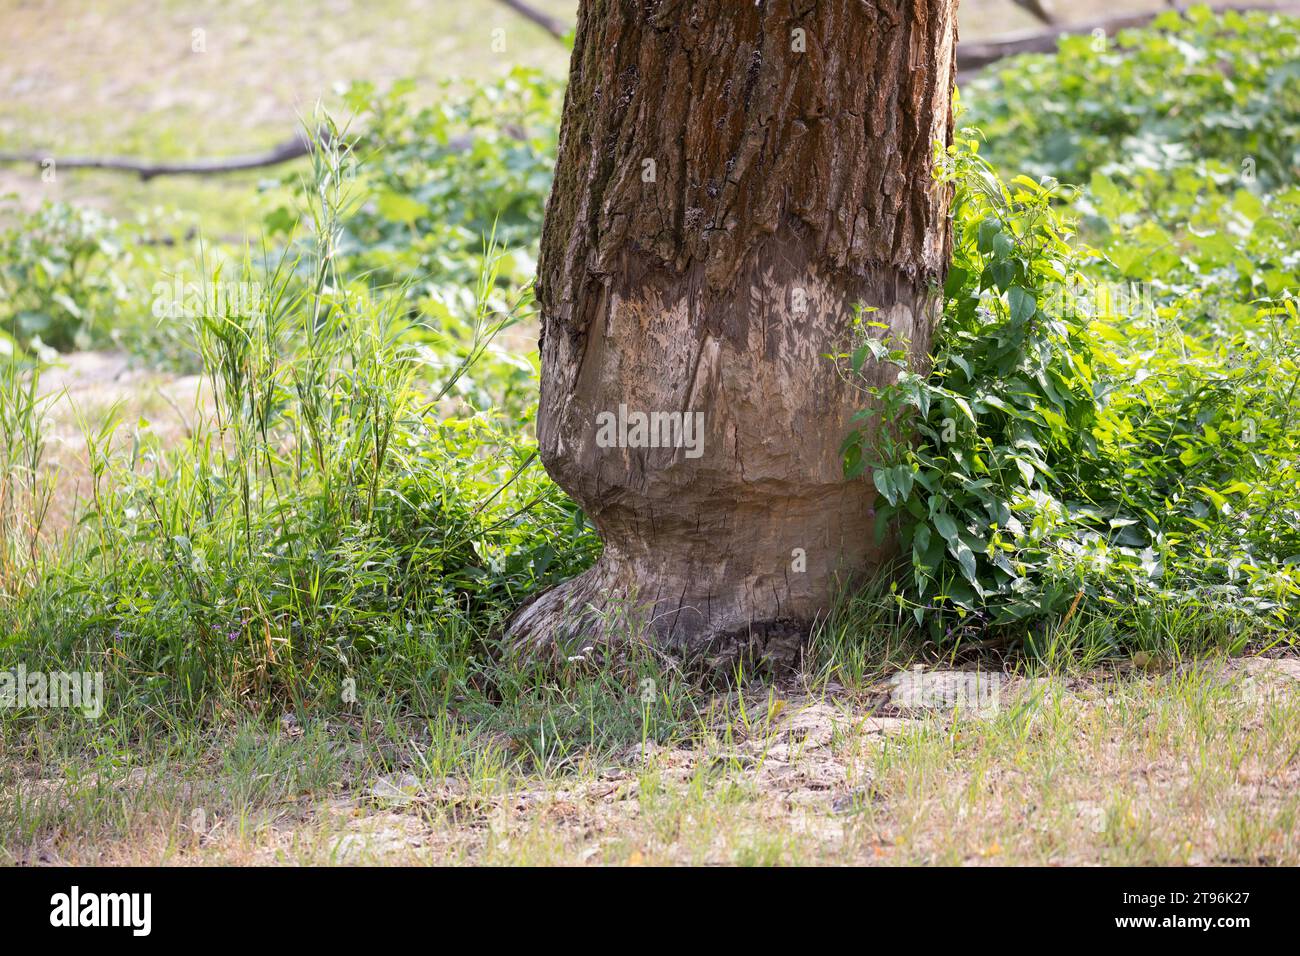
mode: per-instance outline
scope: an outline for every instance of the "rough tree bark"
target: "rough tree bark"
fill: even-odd
[[[605,544],[593,568],[520,609],[510,633],[522,647],[563,647],[646,635],[659,646],[725,663],[746,652],[788,662],[841,585],[888,557],[873,536],[873,491],[865,480],[845,481],[839,451],[850,417],[867,401],[860,387],[888,374],[883,367],[866,369],[866,382],[850,383],[828,356],[848,350],[859,303],[925,360],[950,252],[949,190],[933,179],[933,144],[949,142],[957,0],[583,0],[562,121],[556,176],[546,213],[538,278],[543,369],[538,429],[542,459],[551,476],[585,509]],[[682,424],[702,420],[702,444],[656,420],[669,447],[655,447],[637,427],[636,413],[682,413]]]

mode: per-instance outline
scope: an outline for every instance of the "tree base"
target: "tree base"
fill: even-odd
[[[814,623],[828,613],[836,595],[892,558],[894,542],[875,535],[875,489],[865,477],[845,478],[842,442],[850,429],[880,427],[858,415],[875,404],[871,389],[895,381],[896,366],[870,358],[854,370],[846,360],[871,337],[911,349],[914,370],[923,374],[950,253],[950,185],[934,179],[935,143],[949,143],[956,3],[951,0],[920,0],[898,6],[833,0],[809,5],[714,3],[682,19],[673,4],[582,3],[536,277],[542,375],[537,422],[538,451],[549,474],[583,510],[606,547],[594,568],[521,608],[508,630],[516,647],[574,655],[642,640],[658,650],[721,668],[757,659],[779,667],[796,663]]]
[[[582,574],[544,592],[518,610],[507,626],[507,639],[515,651],[533,656],[550,656],[563,659],[618,654],[633,646],[649,646],[669,655],[692,671],[714,673],[737,671],[781,673],[798,668],[816,622],[784,618],[761,620],[720,617],[703,618],[695,607],[684,604],[672,609],[640,597],[632,582],[634,574],[603,558]]]

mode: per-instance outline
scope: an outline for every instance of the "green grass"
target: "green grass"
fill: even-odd
[[[568,760],[549,759],[490,724],[464,719],[453,710],[425,718],[372,702],[350,716],[310,717],[294,725],[233,714],[216,728],[114,715],[93,724],[74,717],[6,720],[0,774],[0,860],[7,862],[187,863],[810,864],[1295,864],[1300,857],[1297,829],[1300,735],[1296,679],[1274,669],[1207,661],[1158,673],[1108,669],[1060,673],[1034,669],[1007,685],[999,710],[990,716],[927,710],[881,725],[879,683],[829,695],[793,685],[759,686],[693,698],[700,708],[663,742],[610,747],[578,745]]]
[[[547,479],[535,455],[536,353],[502,345],[531,322],[530,259],[551,134],[483,137],[481,156],[443,150],[465,117],[405,112],[399,96],[380,93],[361,176],[337,134],[302,164],[304,184],[253,195],[254,178],[125,186],[104,176],[69,181],[133,212],[163,196],[175,208],[151,227],[182,235],[188,218],[248,242],[133,248],[134,268],[153,278],[174,258],[191,255],[210,279],[259,287],[257,311],[215,298],[172,330],[202,374],[179,427],[165,432],[141,420],[150,403],[39,397],[40,370],[22,357],[0,365],[0,667],[104,671],[108,706],[100,722],[53,710],[0,708],[0,861],[321,862],[659,863],[937,862],[1296,863],[1297,697],[1289,677],[1260,697],[1257,655],[1293,651],[1292,394],[1272,387],[1291,373],[1294,311],[1261,312],[1236,253],[1275,272],[1294,209],[1284,193],[1256,196],[1213,167],[1180,170],[1168,192],[1134,166],[1075,194],[1002,200],[1052,211],[1032,228],[1010,213],[988,230],[989,206],[962,219],[966,278],[947,326],[988,347],[987,317],[1016,318],[1004,265],[1025,294],[1075,251],[1096,277],[1113,278],[1164,260],[1137,254],[1153,223],[1195,213],[1197,229],[1169,228],[1184,255],[1166,263],[1162,323],[1108,314],[1120,342],[1023,335],[964,382],[937,372],[915,394],[973,406],[962,474],[908,458],[883,484],[922,509],[963,507],[963,529],[939,521],[924,568],[947,596],[920,592],[916,562],[843,598],[813,633],[801,673],[696,675],[647,647],[565,661],[521,659],[501,638],[506,617],[532,594],[585,568],[600,547],[582,513]],[[86,144],[146,143],[175,154],[235,141],[241,119],[268,139],[283,113],[257,114],[247,86],[213,108],[210,128],[190,137],[176,107],[159,107],[156,139],[79,101]],[[991,720],[960,711],[900,712],[886,681],[913,668],[991,667],[1014,690]],[[1001,579],[982,528],[990,468],[1029,529],[1011,550],[1031,571]],[[287,13],[259,12],[242,45],[223,46],[216,90],[277,30],[333,46]],[[1024,431],[1055,399],[1045,383],[1019,417],[1004,412],[1030,393],[1009,374],[1036,360],[1087,414]],[[362,72],[362,52],[410,24],[382,18],[337,65],[341,77],[409,73],[401,60]],[[1097,248],[1045,245],[1012,262],[1071,202]],[[519,247],[508,252],[476,233],[505,196],[516,208],[496,222]],[[988,627],[993,594],[1030,607],[1021,625]],[[1050,446],[1027,479],[1009,451],[1027,436]],[[1051,529],[1038,491],[1091,513]],[[952,587],[967,567],[963,544],[987,589],[983,605]],[[1122,568],[1075,556],[1100,527]],[[1259,440],[1246,448],[1238,429],[1243,401],[1259,399]],[[550,109],[554,88],[521,82],[527,115]],[[1279,601],[1245,607],[1242,589],[1272,575]],[[139,356],[168,347],[122,321]],[[263,238],[264,213],[281,205],[298,214]],[[1225,346],[1272,346],[1258,361],[1237,364]],[[152,77],[129,89],[144,99],[166,88]],[[1144,207],[1114,184],[1132,176]],[[1233,230],[1233,256],[1208,231]],[[285,84],[315,75],[295,61]],[[1047,97],[1061,93],[1023,62]]]
[[[496,350],[498,335],[531,317],[530,287],[491,238],[473,255],[460,244],[421,253],[448,260],[447,276],[476,268],[474,284],[432,312],[394,251],[417,223],[453,211],[432,199],[448,181],[469,192],[479,171],[493,171],[484,192],[542,188],[511,179],[517,139],[485,140],[488,159],[417,152],[437,175],[409,186],[401,178],[412,123],[439,142],[457,130],[439,115],[406,112],[396,94],[371,110],[382,134],[358,157],[340,131],[316,149],[297,199],[299,220],[244,250],[198,249],[201,274],[261,290],[256,313],[213,300],[187,325],[205,379],[182,442],[165,445],[150,428],[111,412],[84,418],[85,469],[68,520],[76,532],[41,539],[11,521],[3,656],[105,671],[113,694],[202,719],[233,706],[257,713],[337,709],[345,681],[385,691],[415,711],[430,713],[459,701],[514,702],[540,759],[568,760],[562,741],[627,736],[626,722],[599,711],[597,690],[552,714],[530,689],[553,679],[565,694],[588,663],[519,675],[499,635],[506,617],[531,594],[586,567],[598,545],[582,514],[541,472],[532,441],[536,364]],[[813,641],[811,673],[854,686],[914,660],[960,662],[981,651],[1091,664],[1134,654],[1169,661],[1291,643],[1285,600],[1263,607],[1260,588],[1286,596],[1290,508],[1283,498],[1291,429],[1265,429],[1267,443],[1208,451],[1212,423],[1230,435],[1234,409],[1201,400],[1203,390],[1270,396],[1271,365],[1225,387],[1178,361],[1189,343],[1214,343],[1190,314],[1184,334],[1161,338],[1130,316],[1125,347],[1097,333],[1101,318],[1063,335],[1045,315],[1032,335],[1015,336],[1014,295],[1040,296],[1075,254],[1106,274],[1096,251],[1069,247],[1050,189],[1025,180],[1003,187],[992,169],[962,152],[970,168],[959,168],[961,277],[950,297],[943,354],[929,381],[902,377],[893,412],[928,408],[921,430],[934,446],[904,447],[901,463],[873,463],[875,484],[897,509],[913,569],[845,599]],[[47,473],[30,463],[44,441],[34,411],[15,404],[4,478],[31,498]],[[1247,526],[1233,509],[1202,507],[1227,462],[1251,479]],[[666,680],[672,663],[646,658],[610,672],[611,687]],[[940,416],[959,417],[964,403],[972,428],[963,428],[958,456],[936,437]],[[529,116],[555,99],[547,86],[515,85]],[[7,379],[15,396],[34,381],[26,365],[9,363]],[[537,220],[525,213],[507,223],[526,247]],[[430,195],[419,201],[373,211],[380,195]],[[1150,380],[1168,388],[1127,391],[1141,362]],[[548,139],[540,134],[521,157],[531,171]],[[470,196],[458,202],[482,220],[484,203]],[[379,162],[379,176],[357,171],[356,159]],[[1250,309],[1233,335],[1254,336]],[[1193,489],[1183,472],[1203,461]],[[954,375],[966,345],[966,381]],[[1258,253],[1273,255],[1272,231]]]

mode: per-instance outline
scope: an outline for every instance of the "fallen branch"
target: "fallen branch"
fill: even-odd
[[[217,159],[202,159],[173,162],[159,162],[126,158],[102,157],[57,157],[48,155],[0,153],[0,163],[32,163],[42,168],[67,169],[98,169],[136,173],[144,182],[158,176],[188,174],[199,175],[234,172],[273,166],[307,155],[311,147],[305,136],[299,135],[263,153]]]
[[[158,176],[185,174],[202,175],[235,172],[272,166],[308,155],[311,146],[301,134],[264,153],[218,159],[203,159],[169,163],[123,158],[68,157],[60,158],[47,155],[0,153],[0,163],[31,163],[43,168],[51,164],[57,169],[98,169],[136,173],[144,182]],[[957,61],[960,80],[964,81],[979,70],[1003,58],[1025,53],[1050,53],[1055,51],[1060,36],[1090,34],[1099,29],[1110,35],[1120,30],[1148,25],[1165,11],[1152,11],[1062,25],[1057,29],[1027,32],[987,41],[964,41],[957,44]],[[520,0],[498,0],[540,26],[558,40],[566,40],[568,31],[560,21]],[[1263,11],[1300,14],[1300,2],[1223,4],[1211,7],[1213,13]],[[1022,4],[1041,8],[1041,3]]]
[[[1169,10],[1157,10],[1060,25],[1058,29],[1025,32],[986,41],[959,41],[957,48],[957,61],[960,79],[967,79],[975,72],[1003,58],[1026,53],[1051,53],[1056,51],[1059,38],[1064,35],[1082,35],[1091,34],[1100,29],[1109,36],[1121,30],[1146,26]],[[1247,12],[1252,11],[1294,13],[1300,12],[1300,3],[1288,2],[1279,4],[1259,3],[1225,4],[1212,6],[1211,10],[1217,15],[1227,12]]]
[[[556,39],[562,41],[567,38],[568,30],[560,21],[546,13],[535,8],[522,0],[498,0],[504,5],[510,8],[543,29]]]
[[[1041,22],[1053,26],[1057,25],[1057,20],[1051,12],[1043,6],[1042,0],[1013,0],[1014,3],[1024,9]]]

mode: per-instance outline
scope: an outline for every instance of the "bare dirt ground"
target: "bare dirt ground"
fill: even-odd
[[[716,698],[692,739],[672,746],[634,745],[622,753],[554,769],[510,760],[509,743],[466,732],[454,740],[455,761],[442,762],[449,741],[442,732],[416,733],[404,744],[399,768],[376,774],[335,728],[283,723],[278,735],[258,741],[258,774],[272,778],[333,755],[329,769],[258,798],[231,742],[214,744],[208,760],[182,781],[165,770],[142,767],[72,780],[49,777],[29,765],[1,789],[24,791],[32,841],[0,847],[16,863],[335,864],[525,863],[530,864],[1118,864],[1297,864],[1300,851],[1300,660],[1260,658],[1172,668],[1162,673],[1128,670],[1000,683],[992,705],[978,708],[899,695],[899,678],[854,692],[832,685],[816,692],[796,685]],[[905,674],[934,688],[969,673]]]
[[[117,438],[118,443],[130,440],[131,433],[147,433],[163,447],[174,447],[188,437],[199,415],[208,411],[200,375],[181,376],[138,368],[124,352],[90,351],[62,355],[41,374],[40,391],[45,398],[47,449],[45,463],[56,475],[57,488],[45,530],[48,535],[67,529],[78,503],[90,492],[86,434],[94,434],[111,419],[125,426]]]

